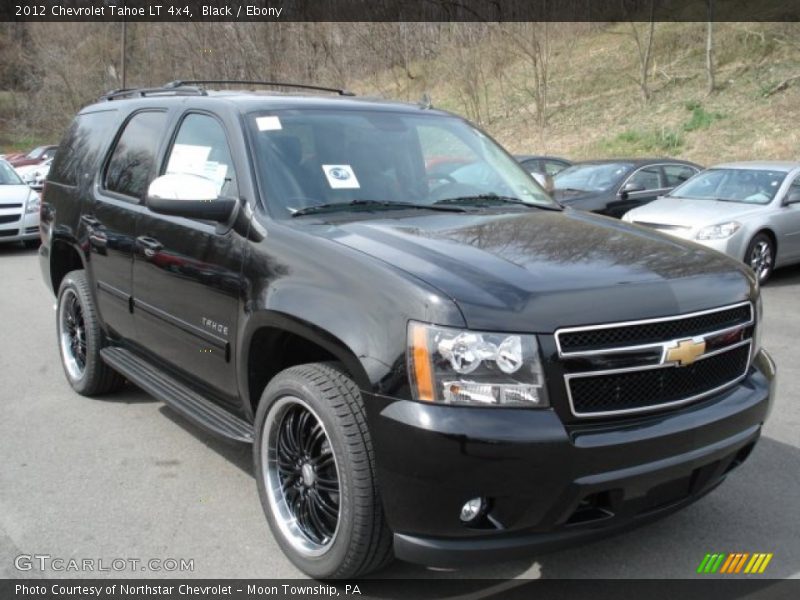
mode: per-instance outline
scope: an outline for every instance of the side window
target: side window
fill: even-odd
[[[106,110],[94,112],[78,114],[67,132],[64,136],[54,157],[49,176],[53,181],[72,186],[77,185],[82,180],[93,179],[96,174],[101,157],[106,147],[107,141],[113,134],[112,129],[117,116],[116,110]]]
[[[147,111],[135,114],[127,123],[114,149],[105,174],[104,186],[107,190],[138,199],[143,198],[148,184],[154,172],[158,147],[166,125],[166,112]]]
[[[652,166],[641,169],[630,178],[629,182],[641,187],[645,190],[652,190],[661,188],[659,171],[659,167],[655,166]]]
[[[693,168],[685,165],[679,165],[665,165],[663,168],[666,180],[666,187],[675,187],[686,181],[698,172]]]
[[[558,161],[551,161],[547,160],[549,161],[544,161],[544,168],[546,173],[551,176],[554,176],[569,166],[565,163]]]
[[[215,118],[201,114],[189,114],[182,121],[170,152],[165,174],[192,174],[212,180],[217,186],[218,195],[237,196],[238,192],[232,157],[223,126]]]
[[[526,171],[530,172],[534,172],[541,173],[542,171],[539,159],[530,159],[521,163],[521,164]]]

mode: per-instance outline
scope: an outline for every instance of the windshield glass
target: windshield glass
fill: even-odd
[[[0,185],[19,185],[23,183],[13,168],[6,161],[0,161]]]
[[[558,190],[569,190],[592,191],[600,192],[609,190],[617,184],[634,166],[629,163],[596,163],[576,165],[566,168],[554,177],[554,187]]]
[[[719,200],[731,202],[766,204],[773,200],[787,173],[782,171],[747,169],[709,169],[696,175],[674,190],[669,196],[673,197],[706,200]]]
[[[303,109],[251,114],[250,122],[258,168],[271,211],[278,216],[304,215],[314,212],[313,207],[324,205],[349,210],[385,210],[407,204],[424,207],[471,200],[476,203],[499,204],[491,201],[521,201],[532,206],[559,207],[517,162],[485,135],[458,118],[432,114],[409,114],[401,112]]]
[[[45,149],[45,147],[38,147],[30,151],[26,156],[26,158],[33,159],[37,159],[44,153]]]

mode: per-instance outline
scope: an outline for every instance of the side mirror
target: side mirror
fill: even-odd
[[[786,197],[784,201],[785,206],[786,205],[800,203],[800,190],[794,189],[789,192]]]
[[[638,183],[634,182],[627,182],[621,190],[621,193],[627,194],[645,191],[646,188],[642,185]]]
[[[158,177],[149,185],[146,203],[149,209],[156,213],[187,218],[224,222],[228,220],[238,204],[238,199],[218,196],[217,184],[208,178],[192,174],[167,174]]]

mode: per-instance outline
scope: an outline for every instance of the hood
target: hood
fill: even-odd
[[[0,209],[4,204],[17,203],[24,203],[26,200],[31,190],[27,185],[20,184],[18,185],[0,185]]]
[[[559,327],[665,316],[710,308],[745,300],[751,295],[752,279],[737,262],[695,244],[689,244],[607,218],[568,209],[562,212],[534,210],[525,213],[485,214],[429,214],[418,216],[355,221],[313,226],[316,233],[402,269],[441,291],[457,304],[470,328],[504,331],[552,332]]]
[[[715,225],[763,211],[767,205],[760,205],[732,202],[663,197],[627,213],[624,217],[626,221],[642,222],[650,224],[669,225],[694,230],[710,225]]]

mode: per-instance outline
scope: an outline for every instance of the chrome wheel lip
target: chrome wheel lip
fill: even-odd
[[[772,252],[770,244],[765,240],[760,240],[754,245],[750,255],[750,265],[760,281],[764,281],[770,273],[772,268]]]
[[[271,513],[283,536],[298,553],[305,557],[311,558],[318,557],[326,553],[336,541],[341,524],[342,505],[341,500],[341,491],[337,515],[336,527],[332,536],[324,544],[320,544],[309,538],[301,529],[288,503],[281,482],[277,462],[277,436],[284,416],[293,406],[299,406],[308,411],[319,424],[325,437],[330,445],[330,438],[322,420],[314,409],[306,402],[300,398],[288,395],[277,399],[270,408],[262,430],[262,442],[260,450],[262,468],[267,498]],[[337,478],[341,482],[336,454],[331,444],[331,451],[334,461],[334,467]]]
[[[79,298],[73,289],[67,289],[63,292],[58,308],[58,329],[59,345],[63,363],[70,379],[74,381],[80,380],[86,372],[86,348],[85,325]],[[76,345],[83,344],[83,361],[76,353]],[[79,316],[74,309],[76,306],[81,309],[81,313]]]

